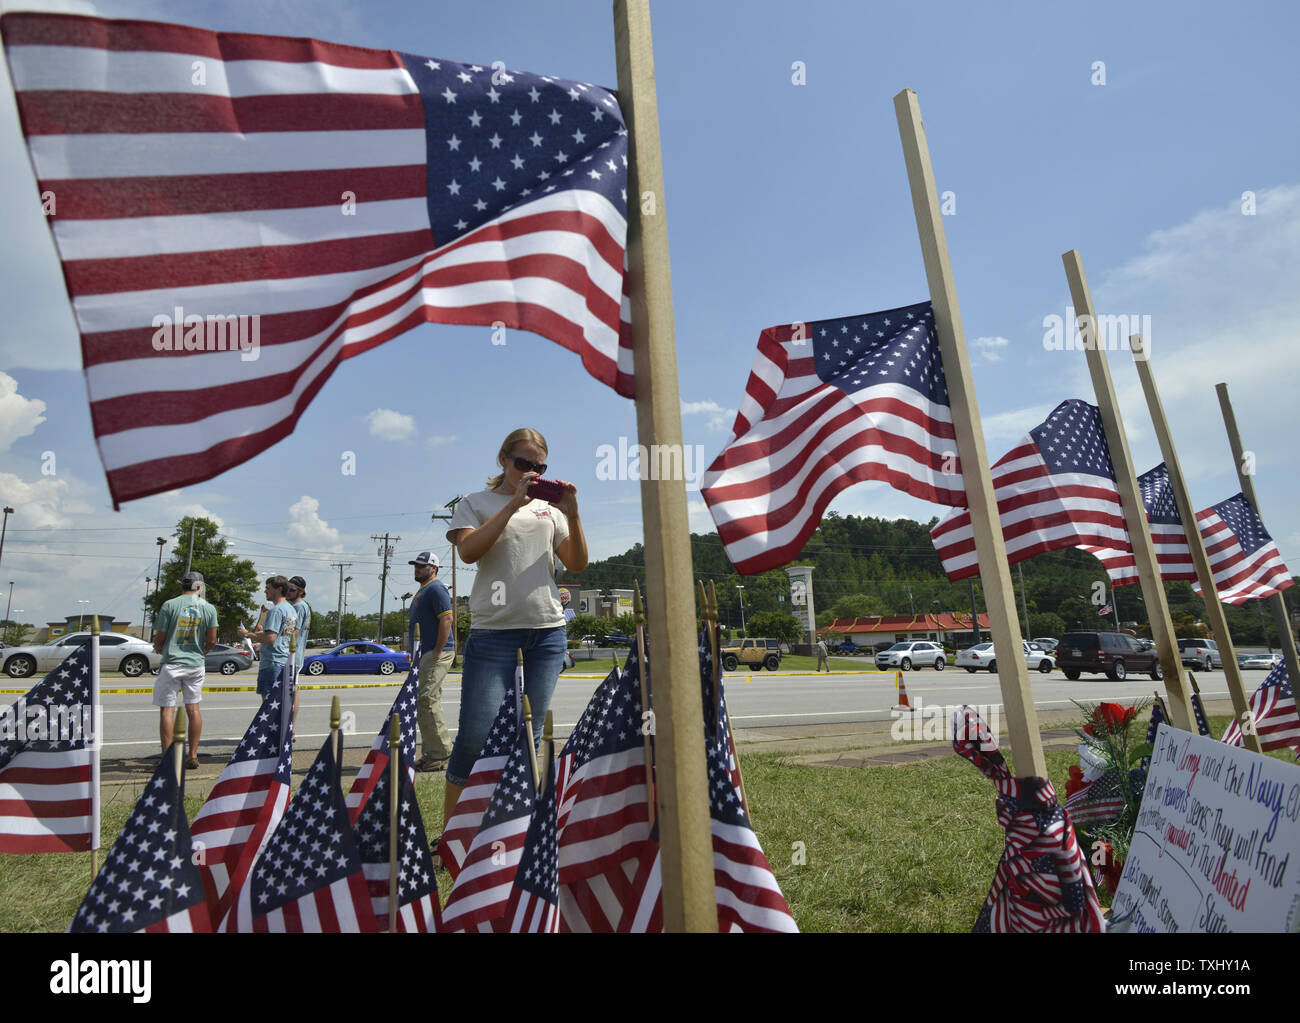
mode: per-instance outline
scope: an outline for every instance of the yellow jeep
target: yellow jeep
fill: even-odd
[[[747,665],[751,671],[757,671],[764,667],[772,671],[779,670],[781,658],[780,642],[776,639],[746,638],[722,647],[720,654],[723,670],[734,671],[742,663]]]

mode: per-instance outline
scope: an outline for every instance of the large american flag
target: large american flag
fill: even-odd
[[[866,315],[772,327],[761,332],[754,364],[728,443],[703,476],[701,490],[731,561],[742,575],[782,566],[796,557],[833,497],[857,481],[881,480],[909,494],[941,504],[962,506],[966,503],[943,368],[929,302]]]
[[[338,765],[334,750],[335,736],[329,735],[255,864],[221,930],[229,932],[283,933],[362,933],[378,931],[354,830],[349,822],[339,780]]]
[[[91,850],[95,830],[97,792],[92,778],[98,740],[95,730],[92,666],[97,655],[97,644],[89,643],[76,647],[67,658],[14,704],[0,712],[0,853],[30,853]]]
[[[991,472],[1008,559],[1013,564],[1043,552],[1090,543],[1130,549],[1114,473],[1097,407],[1075,398],[1062,402],[1043,423],[1031,430],[1020,443],[993,465]],[[946,516],[930,533],[948,578],[955,580],[975,575],[979,572],[969,510],[961,509]]]
[[[194,863],[190,830],[184,806],[184,786],[177,778],[177,745],[173,745],[161,759],[67,930],[71,933],[210,932],[212,928],[198,867]]]
[[[579,354],[588,372],[626,397],[633,395],[630,307],[624,299],[627,134],[616,98],[603,88],[545,75],[302,39],[217,32],[175,25],[68,15],[11,12],[1,24],[20,115],[40,191],[57,197],[51,224],[82,346],[93,427],[115,503],[211,478],[284,438],[339,363],[425,322],[499,325],[534,331]],[[245,338],[257,328],[257,354],[216,349],[213,317],[245,317]],[[180,352],[165,347],[170,322],[196,316],[204,327]]]
[[[505,907],[504,918],[505,928],[512,933],[556,933],[560,931],[558,884],[556,771],[554,742],[544,745],[544,778],[534,806],[511,893]]]
[[[216,925],[227,915],[258,853],[283,814],[289,800],[292,763],[292,686],[287,665],[260,706],[242,739],[196,817],[190,831],[196,848],[202,850],[200,869],[212,919]]]
[[[1288,746],[1300,753],[1300,719],[1286,665],[1284,660],[1272,670],[1250,699],[1250,710],[1262,750],[1268,751]],[[1222,742],[1239,747],[1243,744],[1241,722],[1234,720],[1226,730]]]
[[[972,929],[977,932],[1010,933],[1097,933],[1105,930],[1101,907],[1069,815],[1059,803],[1049,780],[1036,776],[1014,778],[988,727],[973,709],[965,705],[953,714],[954,751],[972,763],[996,785],[998,820],[1005,833],[1004,850],[987,898]]]
[[[440,900],[432,857],[410,772],[401,769],[399,776],[398,834],[397,838],[399,899],[396,917],[398,931],[422,933],[441,931]],[[385,770],[380,773],[356,825],[364,873],[372,901],[372,908],[380,930],[388,930],[390,874],[389,870],[390,816],[389,794],[391,770]]]
[[[506,692],[487,737],[449,819],[445,823],[437,851],[442,863],[454,881],[460,871],[515,742],[516,735],[522,731],[522,712],[519,698],[523,691],[522,665],[516,669],[515,685]]]
[[[1220,600],[1237,606],[1248,600],[1266,597],[1294,585],[1288,569],[1260,518],[1241,492],[1197,514],[1196,518]],[[1163,580],[1191,580],[1197,593],[1201,592],[1186,534],[1174,500],[1165,463],[1160,464],[1138,479]],[[1078,545],[1101,560],[1114,586],[1138,583],[1136,564],[1131,548],[1117,549],[1111,546]]]
[[[560,753],[557,771],[559,887],[559,906],[565,931],[606,933],[618,930],[638,867],[640,851],[650,838],[651,816],[646,779],[639,659],[633,646],[622,670],[615,667],[597,688]]]
[[[454,881],[442,918],[444,931],[506,931],[510,926],[505,914],[516,880],[516,875],[537,795],[532,769],[533,748],[525,729],[517,729],[512,737],[510,752],[461,868]]]
[[[400,731],[400,757],[413,783],[416,744],[418,736],[417,723],[420,647],[417,642],[412,653],[410,671],[379,731],[347,794],[346,802],[351,820],[355,825],[379,778],[386,774],[391,757],[389,733],[392,714],[398,714]]]

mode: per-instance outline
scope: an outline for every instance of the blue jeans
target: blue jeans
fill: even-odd
[[[506,691],[512,686],[518,661],[518,651],[523,650],[524,690],[530,702],[535,738],[540,742],[544,719],[555,688],[567,646],[565,626],[558,626],[550,629],[472,630],[465,644],[458,731],[446,771],[446,782],[461,786],[465,785],[487,737]]]
[[[257,693],[263,695],[269,694],[275,682],[280,676],[284,667],[284,663],[276,664],[268,653],[268,657],[260,661],[257,680]]]

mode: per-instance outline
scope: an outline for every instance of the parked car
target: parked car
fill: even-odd
[[[1143,650],[1137,639],[1122,633],[1108,632],[1069,632],[1062,637],[1057,652],[1057,662],[1068,680],[1077,680],[1082,673],[1102,673],[1113,680],[1122,681],[1130,674],[1137,672],[1148,673],[1153,680],[1161,680],[1163,675],[1157,650]]]
[[[1239,657],[1239,666],[1244,669],[1256,669],[1271,670],[1279,665],[1283,659],[1278,655],[1262,654],[1255,654]]]
[[[1040,648],[1050,654],[1054,654],[1059,644],[1059,639],[1048,637],[1039,637],[1033,639],[1031,642],[1038,645]]]
[[[100,636],[100,672],[118,671],[129,677],[137,677],[157,670],[161,663],[161,655],[155,653],[151,643],[122,633],[101,631]],[[53,644],[12,647],[3,650],[3,669],[11,678],[25,678],[50,671],[69,656],[74,648],[90,642],[92,633],[80,632],[63,637]]]
[[[252,665],[253,659],[242,645],[238,647],[217,643],[207,654],[205,658],[205,671],[209,673],[215,672],[224,675],[232,675],[239,671],[248,670]]]
[[[753,672],[765,667],[773,671],[779,670],[781,658],[780,642],[776,639],[756,638],[746,638],[739,641],[724,645],[720,651],[723,669],[732,672],[742,663],[746,664]]]
[[[395,672],[407,673],[410,669],[410,657],[406,652],[395,651],[385,645],[366,641],[349,641],[324,654],[309,655],[303,661],[302,672],[312,675],[343,673],[376,673],[389,676]]]
[[[561,671],[575,667],[574,666],[574,659],[570,650],[566,649],[564,653],[562,664]]]
[[[830,648],[828,652],[851,655],[855,655],[870,651],[870,648],[866,648],[858,645],[851,641],[846,640]]]
[[[943,670],[947,662],[947,657],[941,645],[931,641],[909,641],[895,643],[887,649],[876,654],[874,660],[877,668],[897,668],[905,672],[915,667],[933,666],[936,670]]]
[[[634,637],[628,635],[621,632],[611,632],[606,634],[603,645],[611,647],[631,647],[634,642]]]
[[[1206,671],[1223,667],[1223,662],[1215,641],[1211,639],[1181,639],[1177,640],[1182,663],[1186,667],[1201,668]]]
[[[984,669],[996,674],[997,664],[993,643],[987,641],[961,651],[957,654],[955,666],[965,668],[969,674]],[[1022,650],[1027,664],[1030,669],[1046,673],[1051,671],[1055,666],[1055,659],[1036,642],[1022,641]]]

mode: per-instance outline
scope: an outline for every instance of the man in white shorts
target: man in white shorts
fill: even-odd
[[[216,643],[218,622],[215,608],[202,597],[203,575],[193,570],[181,578],[182,594],[165,602],[159,610],[154,626],[153,649],[164,657],[154,687],[153,704],[160,708],[160,738],[164,755],[172,744],[177,691],[183,689],[188,724],[189,750],[186,767],[192,770],[200,765],[196,756],[203,723],[199,707],[205,675],[205,656]]]

